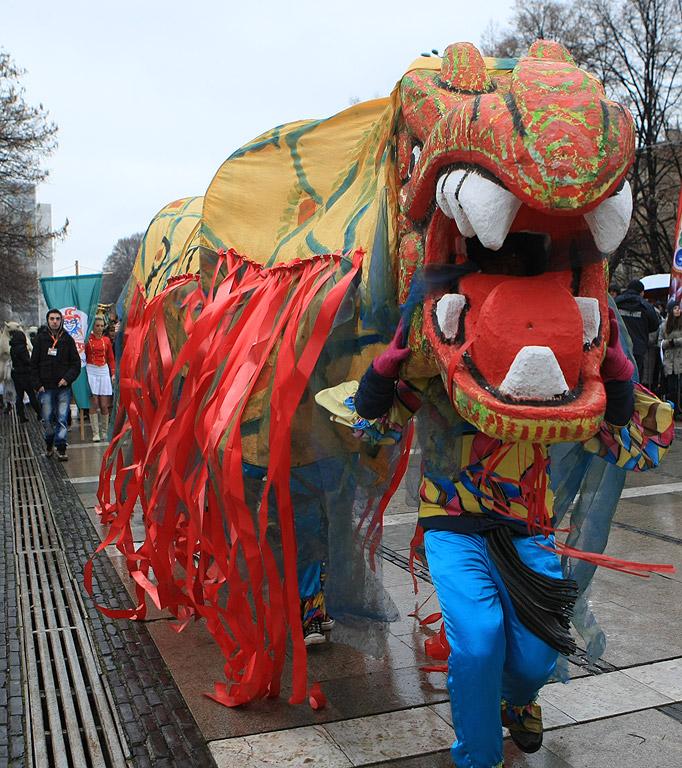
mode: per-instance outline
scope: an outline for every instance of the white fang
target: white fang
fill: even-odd
[[[581,313],[583,322],[583,344],[588,345],[592,343],[597,336],[599,330],[600,316],[599,303],[596,298],[584,297],[574,297]]]
[[[539,346],[525,346],[518,353],[500,387],[501,393],[518,400],[551,400],[566,393],[568,389],[564,376],[553,352],[549,347]]]
[[[457,199],[483,246],[492,250],[497,250],[503,245],[518,211],[522,203],[508,190],[476,173],[469,173],[460,187]]]
[[[603,253],[612,254],[625,237],[629,228],[633,205],[631,188],[626,180],[622,189],[616,194],[606,199],[594,210],[584,216],[598,249]]]
[[[436,200],[438,205],[445,215],[455,220],[459,231],[464,237],[472,237],[476,235],[475,231],[463,210],[457,199],[457,193],[460,185],[467,174],[464,170],[456,170],[444,176],[438,181],[436,193]]]
[[[466,302],[465,296],[460,294],[446,294],[438,300],[436,310],[436,316],[440,330],[447,339],[455,339],[459,328],[459,323],[461,314]]]

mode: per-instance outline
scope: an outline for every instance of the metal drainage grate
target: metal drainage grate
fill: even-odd
[[[10,469],[15,551],[25,673],[24,677],[27,703],[27,736],[34,766],[62,768],[125,768],[124,740],[83,618],[85,611],[71,572],[63,554],[64,550],[52,513],[38,462],[24,428],[20,427],[14,413],[12,420]]]

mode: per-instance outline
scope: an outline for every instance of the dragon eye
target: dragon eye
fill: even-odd
[[[419,160],[422,150],[421,145],[417,144],[412,149],[411,155],[408,172],[408,179],[411,178],[413,172],[417,162]]]

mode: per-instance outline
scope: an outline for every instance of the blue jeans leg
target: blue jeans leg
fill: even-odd
[[[522,625],[517,618],[498,572],[488,554],[486,542],[482,536],[430,530],[424,535],[427,558],[440,603],[450,650],[447,685],[450,696],[456,740],[450,752],[458,768],[490,768],[501,764],[503,747],[500,707],[502,695],[511,703],[520,705],[530,703],[553,670],[557,654]],[[515,542],[523,560],[540,572],[558,576],[559,558],[535,545],[531,540],[519,538]],[[535,557],[541,559],[540,567],[536,566]]]
[[[61,387],[56,389],[45,390],[39,394],[41,409],[41,415],[43,423],[46,442],[58,445],[67,445],[67,424],[68,414],[71,398],[71,387]],[[56,415],[56,433],[53,425],[53,420]]]
[[[39,400],[41,408],[41,416],[43,424],[45,437],[46,441],[51,444],[54,442],[55,433],[52,424],[55,405],[55,390],[45,390],[38,393]]]
[[[56,409],[57,427],[55,441],[55,446],[67,445],[68,415],[71,398],[71,391],[70,387],[61,387],[56,390]]]

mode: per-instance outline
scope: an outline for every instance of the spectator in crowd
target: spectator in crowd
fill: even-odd
[[[652,305],[644,299],[644,284],[639,280],[633,280],[628,285],[625,291],[615,299],[616,304],[631,338],[633,347],[633,355],[637,366],[640,382],[644,377],[644,363],[649,341],[649,334],[658,330],[659,322],[659,317]]]
[[[30,361],[25,333],[21,330],[16,330],[11,333],[9,344],[12,367],[11,375],[16,389],[16,409],[20,422],[27,422],[28,418],[25,413],[24,404],[24,394],[28,395],[30,403],[39,418],[41,414],[41,409],[31,380]]]
[[[106,326],[104,330],[105,335],[108,337],[113,347],[117,330],[117,322],[110,321]]]
[[[667,304],[668,315],[666,321],[661,324],[659,335],[665,380],[665,388],[667,399],[673,402],[675,413],[675,418],[679,419],[682,414],[680,400],[680,376],[682,372],[682,314],[679,301],[673,299]]]
[[[32,382],[40,400],[46,445],[46,455],[51,456],[56,445],[59,461],[67,461],[67,422],[71,397],[71,385],[79,375],[81,370],[81,361],[74,340],[64,328],[62,313],[57,309],[50,309],[47,314],[47,330],[36,336],[30,365]],[[57,424],[56,433],[53,426],[53,418],[56,413]]]
[[[608,288],[608,292],[611,297],[615,300],[621,293],[621,289],[619,285],[615,283],[611,283]]]

